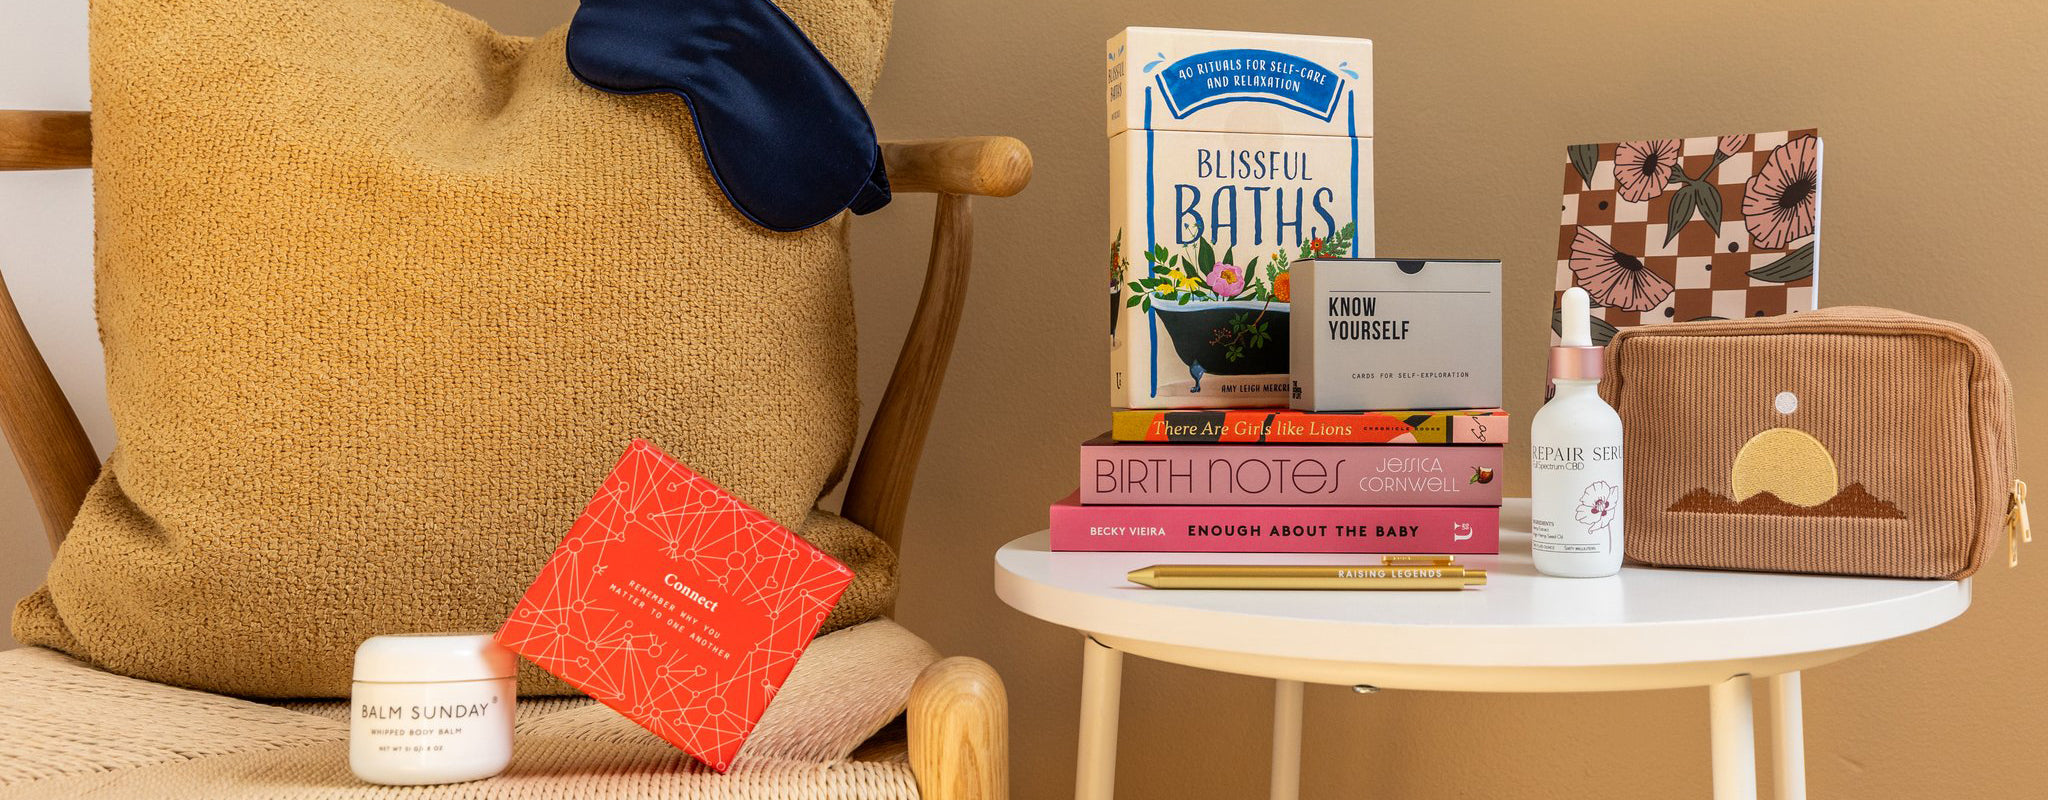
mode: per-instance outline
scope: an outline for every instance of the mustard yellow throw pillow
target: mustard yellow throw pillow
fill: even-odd
[[[670,96],[616,97],[580,85],[565,67],[563,29],[533,40],[509,37],[430,0],[94,0],[91,27],[98,306],[118,443],[40,590],[15,609],[14,634],[126,675],[236,695],[345,696],[353,648],[365,637],[388,632],[495,629],[633,436],[644,437],[854,567],[859,576],[827,628],[876,616],[894,593],[894,556],[870,533],[812,507],[843,470],[856,425],[855,351],[844,219],[797,234],[775,234],[750,224],[727,204],[708,174],[682,102]],[[890,21],[890,0],[785,0],[783,6],[865,98],[879,71]],[[568,688],[530,670],[523,691],[557,693]]]

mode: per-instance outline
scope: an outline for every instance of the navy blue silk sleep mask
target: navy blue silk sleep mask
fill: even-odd
[[[755,223],[776,231],[797,231],[825,222],[846,208],[862,215],[885,206],[891,198],[886,172],[870,119],[855,92],[790,18],[768,0],[583,0],[567,35],[567,60],[572,71],[582,82],[604,91],[623,94],[674,93],[687,103],[713,177],[736,209]]]

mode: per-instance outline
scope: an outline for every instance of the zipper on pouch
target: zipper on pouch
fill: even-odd
[[[2017,566],[2019,559],[2019,547],[2022,542],[2031,543],[2031,530],[2026,503],[2027,487],[2024,481],[2014,479],[2010,487],[2005,523],[2008,539],[2009,568]]]

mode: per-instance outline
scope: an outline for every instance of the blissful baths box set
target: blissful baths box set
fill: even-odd
[[[1250,552],[1486,553],[1496,551],[1507,414],[1499,409],[1499,263],[1374,259],[1371,42],[1366,39],[1131,27],[1108,41],[1107,78],[1111,226],[1112,431],[1081,446],[1079,490],[1050,508],[1053,549]]]
[[[1110,282],[1113,406],[1124,408],[1284,406],[1288,401],[1289,264],[1305,257],[1373,255],[1372,88],[1370,40],[1350,38],[1129,27],[1108,43],[1108,134],[1110,138]]]

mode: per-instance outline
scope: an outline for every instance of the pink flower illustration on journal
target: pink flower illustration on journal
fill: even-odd
[[[1570,269],[1579,286],[1585,288],[1594,304],[1633,311],[1647,311],[1656,307],[1675,289],[1671,283],[1648,269],[1640,258],[1617,250],[1610,244],[1584,227],[1579,227],[1575,235],[1570,256]]]
[[[1813,235],[1817,222],[1819,167],[1819,147],[1814,137],[1803,137],[1773,150],[1761,169],[1747,181],[1742,208],[1746,228],[1758,247],[1781,248],[1796,240]]]
[[[1593,339],[1602,346],[1619,330],[1639,325],[1777,315],[1816,309],[1821,186],[1822,142],[1813,129],[1671,139],[1653,139],[1569,146],[1560,218],[1555,289],[1558,296],[1571,286],[1585,287],[1593,301]]]
[[[1614,179],[1617,192],[1621,199],[1633,202],[1644,202],[1661,195],[1673,179],[1680,162],[1680,144],[1677,139],[1618,143],[1613,162]]]

